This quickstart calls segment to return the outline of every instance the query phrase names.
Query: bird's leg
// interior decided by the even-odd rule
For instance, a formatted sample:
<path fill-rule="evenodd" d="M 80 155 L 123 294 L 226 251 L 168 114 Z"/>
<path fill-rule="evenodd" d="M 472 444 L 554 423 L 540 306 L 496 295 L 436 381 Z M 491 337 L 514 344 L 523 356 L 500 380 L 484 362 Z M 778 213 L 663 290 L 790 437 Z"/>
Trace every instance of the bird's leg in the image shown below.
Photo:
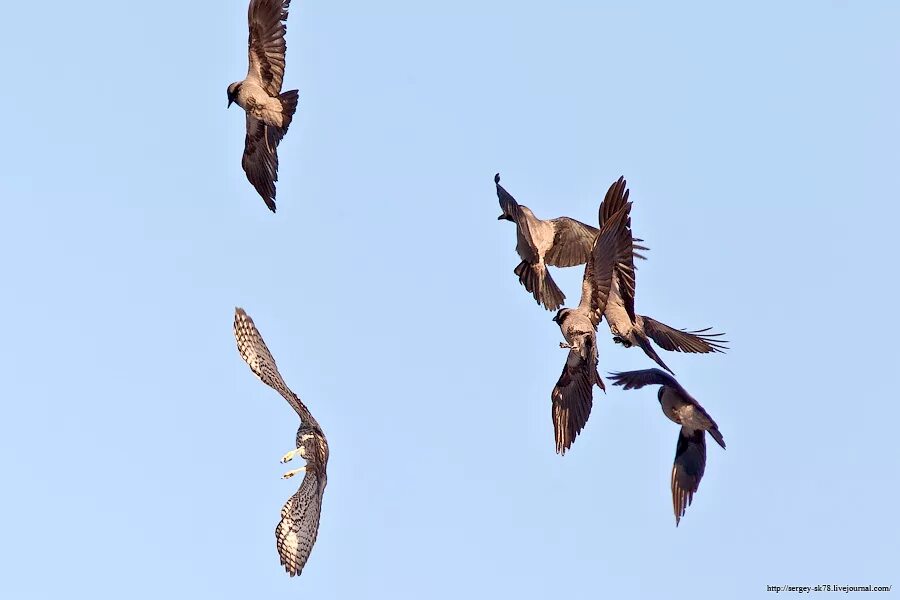
<path fill-rule="evenodd" d="M 281 459 L 280 463 L 286 463 L 292 460 L 295 456 L 299 455 L 301 457 L 305 457 L 305 452 L 303 447 L 299 447 L 286 453 Z"/>
<path fill-rule="evenodd" d="M 303 467 L 296 469 L 286 472 L 282 477 L 282 479 L 288 479 L 301 472 L 305 472 L 306 471 L 306 467 Z"/>

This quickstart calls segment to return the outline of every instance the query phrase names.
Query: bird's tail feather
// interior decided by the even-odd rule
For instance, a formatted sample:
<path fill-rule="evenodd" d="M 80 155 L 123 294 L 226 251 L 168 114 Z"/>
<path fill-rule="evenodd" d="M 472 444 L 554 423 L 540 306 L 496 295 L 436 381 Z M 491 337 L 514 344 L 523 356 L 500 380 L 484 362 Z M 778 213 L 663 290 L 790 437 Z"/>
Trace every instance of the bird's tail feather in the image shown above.
<path fill-rule="evenodd" d="M 531 293 L 538 304 L 542 304 L 548 310 L 554 311 L 561 307 L 565 300 L 565 296 L 553 280 L 545 266 L 541 265 L 533 265 L 523 260 L 516 268 L 514 272 L 519 278 L 520 283 Z"/>
<path fill-rule="evenodd" d="M 651 344 L 649 339 L 641 333 L 635 330 L 635 338 L 640 346 L 647 356 L 656 362 L 661 367 L 674 376 L 674 372 L 669 368 L 659 356 Z"/>
<path fill-rule="evenodd" d="M 707 430 L 713 439 L 725 450 L 726 447 L 723 436 L 717 428 Z"/>
<path fill-rule="evenodd" d="M 286 133 L 291 123 L 299 101 L 299 94 L 298 90 L 290 90 L 279 95 L 279 100 L 281 104 L 282 120 L 282 125 L 281 127 L 282 133 Z"/>

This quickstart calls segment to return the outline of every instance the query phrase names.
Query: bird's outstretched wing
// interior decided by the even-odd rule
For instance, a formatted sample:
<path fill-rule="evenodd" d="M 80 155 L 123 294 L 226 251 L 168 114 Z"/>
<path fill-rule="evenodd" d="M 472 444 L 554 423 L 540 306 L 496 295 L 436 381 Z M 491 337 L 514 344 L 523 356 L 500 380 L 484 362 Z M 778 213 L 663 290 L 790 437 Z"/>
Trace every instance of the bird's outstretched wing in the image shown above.
<path fill-rule="evenodd" d="M 693 496 L 697 491 L 705 470 L 706 458 L 706 451 L 705 432 L 701 430 L 690 431 L 683 428 L 679 433 L 671 479 L 671 486 L 674 512 L 677 526 L 684 515 L 687 507 L 691 504 Z"/>
<path fill-rule="evenodd" d="M 630 191 L 627 188 L 627 182 L 623 176 L 619 176 L 621 177 L 609 187 L 606 195 L 599 209 L 599 223 L 600 227 L 628 201 Z M 633 243 L 633 250 L 647 251 L 650 249 L 645 246 Z M 645 260 L 647 258 L 638 252 L 633 252 L 634 257 Z M 637 238 L 633 238 L 631 242 L 641 242 L 644 240 Z M 630 219 L 628 225 L 630 227 Z"/>
<path fill-rule="evenodd" d="M 568 267 L 583 264 L 587 261 L 599 230 L 589 225 L 568 217 L 559 217 L 550 221 L 554 228 L 555 233 L 553 243 L 545 255 L 545 262 L 550 265 L 558 267 Z"/>
<path fill-rule="evenodd" d="M 645 333 L 662 348 L 669 351 L 692 353 L 704 353 L 723 352 L 729 348 L 725 345 L 727 340 L 716 339 L 723 335 L 723 333 L 706 333 L 712 328 L 707 328 L 695 331 L 688 331 L 675 329 L 665 324 L 646 316 L 642 316 Z"/>
<path fill-rule="evenodd" d="M 248 179 L 263 199 L 268 207 L 272 212 L 276 212 L 276 188 L 275 183 L 278 179 L 278 164 L 277 147 L 284 135 L 284 131 L 267 125 L 251 116 L 249 111 L 246 116 L 246 128 L 245 147 L 242 159 L 242 166 Z"/>
<path fill-rule="evenodd" d="M 249 66 L 247 79 L 257 83 L 272 97 L 278 96 L 281 90 L 285 65 L 286 44 L 285 40 L 286 24 L 290 0 L 251 0 L 248 10 L 249 38 L 248 45 Z"/>
<path fill-rule="evenodd" d="M 499 173 L 496 173 L 494 179 L 499 203 L 503 212 L 501 216 L 508 215 L 515 217 L 518 212 L 518 203 L 514 198 L 500 183 L 500 177 Z"/>
<path fill-rule="evenodd" d="M 251 370 L 262 382 L 276 390 L 292 407 L 300 417 L 303 422 L 318 428 L 317 423 L 301 400 L 285 383 L 279 372 L 277 365 L 252 319 L 242 308 L 235 308 L 234 333 L 239 353 L 244 361 L 250 366 Z"/>
<path fill-rule="evenodd" d="M 624 390 L 639 389 L 648 385 L 661 385 L 671 387 L 679 390 L 683 389 L 674 377 L 659 369 L 652 369 L 638 370 L 623 372 L 614 372 L 609 374 L 609 378 L 613 383 L 613 385 L 622 386 Z"/>
<path fill-rule="evenodd" d="M 503 212 L 500 218 L 507 216 L 511 217 L 516 224 L 518 229 L 528 246 L 527 255 L 520 257 L 531 262 L 536 262 L 538 255 L 538 251 L 533 239 L 529 225 L 528 219 L 519 209 L 519 205 L 512 195 L 500 184 L 500 177 L 498 172 L 494 179 L 499 203 Z"/>
<path fill-rule="evenodd" d="M 626 311 L 633 324 L 636 320 L 634 301 L 636 282 L 634 262 L 634 241 L 629 232 L 629 238 L 623 241 L 616 249 L 616 285 Z M 627 188 L 627 181 L 621 177 L 610 186 L 599 210 L 599 220 L 602 227 L 619 210 L 628 203 L 629 190 Z M 630 233 L 630 213 L 627 223 Z"/>
<path fill-rule="evenodd" d="M 281 519 L 276 527 L 276 545 L 281 563 L 292 577 L 301 574 L 316 540 L 319 526 L 322 499 L 326 483 L 325 475 L 312 471 L 307 471 L 299 489 L 284 505 L 281 512 Z"/>
<path fill-rule="evenodd" d="M 628 226 L 631 203 L 626 203 L 610 218 L 605 223 L 595 240 L 585 268 L 585 272 L 582 284 L 582 294 L 579 307 L 588 308 L 591 320 L 596 328 L 605 309 L 608 300 L 616 266 L 617 255 L 621 252 L 622 247 L 631 245 L 631 231 Z"/>
<path fill-rule="evenodd" d="M 628 202 L 630 192 L 627 188 L 627 182 L 622 175 L 620 178 L 610 186 L 598 210 L 598 218 L 601 229 L 605 223 Z"/>
<path fill-rule="evenodd" d="M 593 383 L 597 382 L 601 389 L 606 389 L 597 371 L 597 354 L 593 335 L 583 335 L 585 346 L 582 350 L 570 349 L 565 366 L 559 379 L 551 394 L 553 427 L 557 453 L 564 455 L 586 424 L 592 409 Z"/>

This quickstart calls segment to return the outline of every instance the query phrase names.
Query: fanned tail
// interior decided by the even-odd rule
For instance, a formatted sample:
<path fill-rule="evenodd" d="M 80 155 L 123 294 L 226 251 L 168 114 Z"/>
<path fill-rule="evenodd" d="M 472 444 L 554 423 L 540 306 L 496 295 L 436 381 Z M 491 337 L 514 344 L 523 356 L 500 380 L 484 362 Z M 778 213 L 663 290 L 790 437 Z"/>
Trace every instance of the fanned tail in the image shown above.
<path fill-rule="evenodd" d="M 533 265 L 524 260 L 515 268 L 514 272 L 519 278 L 520 283 L 532 294 L 537 303 L 541 304 L 548 310 L 553 311 L 557 310 L 564 304 L 565 296 L 555 283 L 544 265 Z"/>
<path fill-rule="evenodd" d="M 282 134 L 286 133 L 291 123 L 299 101 L 299 94 L 298 90 L 290 90 L 279 95 L 279 100 L 281 104 L 282 120 L 282 124 L 281 128 Z"/>

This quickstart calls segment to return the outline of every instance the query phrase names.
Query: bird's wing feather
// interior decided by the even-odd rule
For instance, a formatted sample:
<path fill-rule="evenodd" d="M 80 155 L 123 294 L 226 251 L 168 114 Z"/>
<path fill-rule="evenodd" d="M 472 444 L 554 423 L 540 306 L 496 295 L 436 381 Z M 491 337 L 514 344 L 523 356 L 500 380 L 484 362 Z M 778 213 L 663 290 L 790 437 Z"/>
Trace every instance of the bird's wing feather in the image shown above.
<path fill-rule="evenodd" d="M 595 327 L 599 324 L 602 315 L 606 307 L 616 266 L 617 249 L 624 243 L 624 238 L 631 239 L 631 231 L 627 226 L 631 204 L 627 202 L 617 213 L 607 220 L 594 242 L 590 255 L 588 259 L 582 284 L 582 294 L 580 302 L 580 307 L 589 309 L 589 315 Z"/>
<path fill-rule="evenodd" d="M 545 262 L 550 265 L 558 267 L 568 267 L 583 264 L 587 261 L 599 230 L 569 217 L 559 217 L 550 221 L 554 228 L 554 237 L 553 244 L 545 255 Z"/>
<path fill-rule="evenodd" d="M 587 356 L 582 356 L 576 348 L 570 350 L 561 375 L 551 394 L 553 427 L 557 453 L 564 455 L 584 427 L 591 413 L 593 388 L 595 380 L 603 389 L 603 383 L 596 371 L 597 365 L 597 354 L 593 335 L 587 335 L 583 338 L 590 347 L 586 349 Z"/>
<path fill-rule="evenodd" d="M 251 116 L 249 111 L 246 116 L 246 128 L 245 147 L 242 159 L 242 166 L 248 179 L 263 199 L 270 210 L 276 211 L 276 188 L 275 183 L 278 179 L 278 164 L 277 147 L 284 135 L 284 131 L 269 126 Z"/>
<path fill-rule="evenodd" d="M 707 333 L 710 328 L 693 331 L 679 330 L 643 315 L 644 332 L 665 350 L 690 353 L 703 353 L 722 352 L 728 349 L 726 340 L 716 339 L 725 334 L 719 333 Z"/>
<path fill-rule="evenodd" d="M 528 217 L 519 209 L 519 205 L 513 196 L 500 184 L 499 173 L 495 175 L 495 184 L 499 203 L 504 214 L 512 216 L 517 226 L 518 230 L 530 249 L 530 256 L 524 256 L 520 253 L 521 258 L 530 262 L 536 262 L 538 253 L 530 228 Z"/>
<path fill-rule="evenodd" d="M 627 203 L 630 192 L 627 188 L 627 183 L 622 175 L 617 181 L 611 184 L 599 208 L 598 215 L 599 225 L 601 229 L 606 222 Z"/>
<path fill-rule="evenodd" d="M 249 37 L 248 44 L 249 66 L 247 79 L 257 83 L 272 97 L 278 96 L 281 90 L 285 64 L 286 44 L 285 40 L 286 24 L 290 0 L 251 0 L 248 10 Z"/>
<path fill-rule="evenodd" d="M 634 240 L 631 234 L 630 212 L 626 224 L 629 229 L 629 237 L 620 239 L 615 251 L 616 261 L 616 284 L 625 309 L 633 324 L 636 320 L 634 301 L 636 281 L 634 262 Z M 627 204 L 630 191 L 627 188 L 627 181 L 621 177 L 610 186 L 599 209 L 599 220 L 601 229 L 607 221 Z"/>
<path fill-rule="evenodd" d="M 241 308 L 235 308 L 234 333 L 239 353 L 244 361 L 248 364 L 254 374 L 264 383 L 277 391 L 292 407 L 300 417 L 303 422 L 318 429 L 318 424 L 300 399 L 286 384 L 281 376 L 276 363 L 251 317 Z"/>
<path fill-rule="evenodd" d="M 500 183 L 500 177 L 498 172 L 494 179 L 499 203 L 504 214 L 513 215 L 517 214 L 518 203 L 514 198 Z"/>
<path fill-rule="evenodd" d="M 599 221 L 600 227 L 628 201 L 630 191 L 627 188 L 627 182 L 622 175 L 620 178 L 610 186 L 599 210 Z M 640 250 L 647 251 L 650 249 L 645 246 L 632 243 L 632 251 L 635 258 L 646 259 L 646 257 L 633 250 Z M 632 242 L 641 242 L 644 240 L 637 238 L 632 238 Z M 631 225 L 629 220 L 628 227 Z"/>
<path fill-rule="evenodd" d="M 317 537 L 319 526 L 322 499 L 326 482 L 325 476 L 314 471 L 307 471 L 299 489 L 284 505 L 281 512 L 281 519 L 275 529 L 277 550 L 282 564 L 291 576 L 300 575 L 308 559 Z"/>
<path fill-rule="evenodd" d="M 623 259 L 617 263 L 615 272 L 619 295 L 626 311 L 632 323 L 636 322 L 635 301 L 635 293 L 636 279 L 633 259 Z M 621 251 L 619 254 L 620 258 L 626 254 L 631 254 L 633 257 L 633 253 L 627 252 L 624 255 Z"/>
<path fill-rule="evenodd" d="M 614 385 L 622 386 L 624 390 L 639 389 L 648 385 L 662 385 L 682 390 L 680 384 L 669 374 L 659 369 L 654 368 L 650 369 L 610 373 L 609 376 Z"/>
<path fill-rule="evenodd" d="M 706 456 L 705 432 L 701 430 L 689 431 L 682 429 L 679 434 L 671 478 L 671 486 L 676 525 L 680 522 L 680 518 L 684 515 L 687 507 L 691 504 L 694 493 L 696 493 L 705 470 Z"/>

